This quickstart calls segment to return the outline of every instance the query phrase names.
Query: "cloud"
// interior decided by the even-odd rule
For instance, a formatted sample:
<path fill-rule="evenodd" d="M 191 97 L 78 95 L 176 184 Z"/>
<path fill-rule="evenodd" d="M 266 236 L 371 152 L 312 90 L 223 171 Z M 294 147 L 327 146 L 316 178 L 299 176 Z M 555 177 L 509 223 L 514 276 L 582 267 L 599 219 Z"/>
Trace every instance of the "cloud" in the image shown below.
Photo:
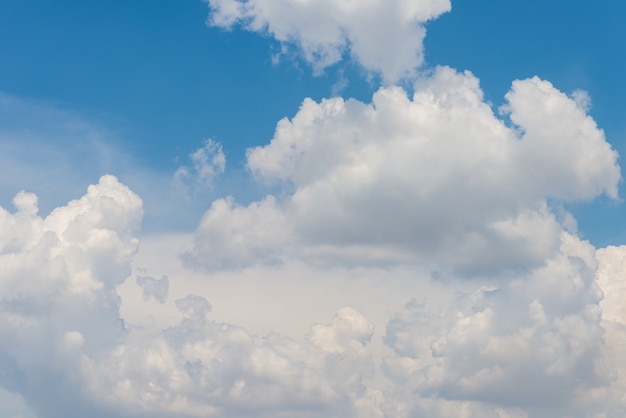
<path fill-rule="evenodd" d="M 412 77 L 423 61 L 423 41 L 426 33 L 424 23 L 452 9 L 449 0 L 377 0 L 365 2 L 329 0 L 313 2 L 305 2 L 294 0 L 205 0 L 210 7 L 209 25 L 230 29 L 233 25 L 241 25 L 244 29 L 269 35 L 284 45 L 293 45 L 297 47 L 306 61 L 318 72 L 338 62 L 347 54 L 369 71 L 381 74 L 384 80 L 392 83 L 401 79 Z"/>
<path fill-rule="evenodd" d="M 204 141 L 203 146 L 198 149 L 189 155 L 191 166 L 182 166 L 177 169 L 174 175 L 174 183 L 186 190 L 196 190 L 200 188 L 205 188 L 211 185 L 214 179 L 218 176 L 223 173 L 226 165 L 226 159 L 221 144 L 210 139 Z"/>
<path fill-rule="evenodd" d="M 137 284 L 142 287 L 144 300 L 148 300 L 152 298 L 161 303 L 163 303 L 167 300 L 169 287 L 169 280 L 167 276 L 164 276 L 160 279 L 155 279 L 151 277 L 138 276 L 136 279 Z"/>
<path fill-rule="evenodd" d="M 396 355 L 386 359 L 386 369 L 393 379 L 406 381 L 407 390 L 415 392 L 426 398 L 434 395 L 448 400 L 479 401 L 503 407 L 515 407 L 527 410 L 534 408 L 558 408 L 576 402 L 575 394 L 583 394 L 595 387 L 608 384 L 608 377 L 598 365 L 602 343 L 601 311 L 598 306 L 602 293 L 595 279 L 596 266 L 595 249 L 590 245 L 566 234 L 558 255 L 548 260 L 545 266 L 497 286 L 483 287 L 470 294 L 461 294 L 453 304 L 444 308 L 411 303 L 406 306 L 405 311 L 392 319 L 387 328 L 386 342 L 393 348 Z"/>
<path fill-rule="evenodd" d="M 179 324 L 153 332 L 126 327 L 119 314 L 120 300 L 116 288 L 131 275 L 130 265 L 138 246 L 137 233 L 142 215 L 141 200 L 113 176 L 105 176 L 82 197 L 56 209 L 44 219 L 37 215 L 36 196 L 26 193 L 19 193 L 14 200 L 16 211 L 0 211 L 0 229 L 16 234 L 3 234 L 0 258 L 0 314 L 2 386 L 20 393 L 41 417 L 69 416 L 159 416 L 175 414 L 179 416 L 238 416 L 277 411 L 327 410 L 333 406 L 350 410 L 352 393 L 344 393 L 344 386 L 358 384 L 358 372 L 351 370 L 352 352 L 357 357 L 366 355 L 371 326 L 355 309 L 342 309 L 333 323 L 315 325 L 308 343 L 277 335 L 258 337 L 237 326 L 209 320 L 211 305 L 205 298 L 193 294 L 174 301 L 182 317 Z M 166 301 L 167 281 L 141 277 L 137 281 L 147 296 Z M 331 382 L 323 376 L 327 358 L 339 352 L 348 357 L 332 360 L 345 371 Z"/>
<path fill-rule="evenodd" d="M 624 252 L 620 246 L 600 250 L 561 230 L 558 248 L 539 266 L 497 277 L 467 280 L 454 274 L 434 279 L 418 266 L 386 269 L 322 267 L 304 263 L 276 265 L 262 269 L 232 267 L 250 286 L 273 287 L 273 276 L 285 275 L 294 285 L 285 298 L 306 301 L 313 295 L 297 284 L 297 275 L 320 277 L 317 284 L 345 304 L 325 318 L 312 324 L 304 335 L 292 336 L 275 332 L 260 334 L 219 318 L 219 310 L 196 283 L 196 293 L 180 295 L 185 272 L 181 269 L 175 280 L 153 279 L 147 274 L 134 281 L 148 299 L 138 309 L 164 309 L 171 304 L 179 313 L 173 324 L 133 325 L 121 317 L 121 284 L 133 276 L 131 268 L 138 246 L 137 233 L 142 214 L 141 199 L 111 176 L 105 176 L 82 197 L 39 218 L 34 194 L 20 193 L 15 199 L 15 212 L 1 211 L 1 230 L 20 232 L 2 236 L 0 263 L 0 355 L 3 387 L 21 394 L 40 417 L 66 416 L 129 417 L 285 416 L 322 417 L 334 414 L 349 417 L 375 417 L 448 416 L 457 412 L 469 417 L 575 416 L 580 410 L 590 414 L 608 410 L 618 416 L 625 405 L 619 394 L 624 385 L 624 371 L 609 364 L 621 364 L 626 337 L 620 315 Z M 397 288 L 388 309 L 375 313 L 383 294 L 375 288 Z M 229 272 L 217 272 L 199 277 L 213 282 Z M 153 262 L 176 254 L 156 252 L 149 257 Z M 282 313 L 297 320 L 301 314 L 296 310 Z M 233 299 L 216 301 L 219 306 L 237 301 Z M 263 309 L 246 314 L 264 317 Z M 409 287 L 396 287 L 405 280 Z"/>
<path fill-rule="evenodd" d="M 514 82 L 498 115 L 485 101 L 476 76 L 442 67 L 416 79 L 412 98 L 401 87 L 382 87 L 368 103 L 337 98 L 316 102 L 307 98 L 293 118 L 280 120 L 271 143 L 248 150 L 247 167 L 259 183 L 274 185 L 277 192 L 243 206 L 229 196 L 213 201 L 193 235 L 155 235 L 138 238 L 144 211 L 142 199 L 112 175 L 105 175 L 81 197 L 40 216 L 37 195 L 22 190 L 14 195 L 12 211 L 0 207 L 0 387 L 19 395 L 39 417 L 329 417 L 483 417 L 624 416 L 626 410 L 625 246 L 597 249 L 573 234 L 575 222 L 562 206 L 566 202 L 591 200 L 602 194 L 617 199 L 620 176 L 616 153 L 588 113 L 589 98 L 579 91 L 569 97 L 538 77 Z M 348 55 L 389 82 L 414 75 L 422 60 L 423 23 L 450 9 L 449 1 L 371 1 L 354 9 L 352 2 L 324 2 L 208 0 L 213 25 L 228 28 L 238 23 L 248 30 L 266 32 L 283 44 L 295 44 L 318 71 Z M 187 188 L 206 186 L 225 169 L 225 156 L 219 144 L 208 139 L 174 175 Z"/>
<path fill-rule="evenodd" d="M 192 247 L 184 255 L 189 265 L 210 269 L 261 262 L 273 263 L 292 256 L 324 264 L 381 265 L 397 263 L 423 263 L 473 274 L 487 274 L 538 266 L 560 248 L 562 227 L 548 203 L 588 200 L 603 193 L 615 199 L 620 175 L 616 153 L 605 140 L 603 132 L 575 101 L 538 77 L 514 82 L 502 111 L 512 124 L 495 115 L 483 98 L 477 78 L 442 66 L 430 77 L 418 80 L 412 100 L 400 87 L 382 88 L 374 96 L 371 104 L 337 98 L 324 100 L 318 103 L 307 98 L 294 118 L 280 120 L 270 144 L 247 150 L 248 168 L 260 182 L 282 184 L 284 193 L 243 207 L 228 199 L 215 201 L 201 221 Z"/>
<path fill-rule="evenodd" d="M 349 413 L 355 385 L 360 385 L 360 372 L 354 365 L 371 367 L 362 328 L 368 328 L 367 321 L 356 310 L 342 309 L 332 323 L 315 325 L 310 338 L 315 343 L 299 342 L 280 335 L 256 336 L 239 327 L 209 320 L 206 301 L 199 297 L 191 295 L 177 302 L 185 314 L 179 325 L 164 330 L 162 334 L 149 337 L 131 334 L 127 342 L 98 362 L 83 363 L 84 371 L 89 379 L 90 392 L 112 404 L 123 405 L 128 410 L 155 416 L 274 416 L 277 412 L 294 416 L 324 416 L 330 408 L 344 409 Z M 334 340 L 330 346 L 319 341 L 315 336 L 325 332 Z M 190 308 L 190 304 L 204 306 L 201 310 Z"/>
<path fill-rule="evenodd" d="M 78 367 L 82 355 L 89 355 L 108 350 L 124 337 L 124 328 L 118 312 L 119 298 L 114 288 L 130 274 L 130 263 L 139 243 L 133 234 L 137 232 L 142 216 L 141 200 L 113 176 L 103 176 L 97 185 L 90 186 L 84 196 L 56 209 L 42 220 L 37 214 L 37 199 L 33 194 L 21 193 L 14 199 L 15 213 L 0 209 L 0 230 L 4 231 L 0 240 L 0 364 L 3 371 L 1 383 L 6 389 L 20 393 L 29 404 L 33 406 L 39 416 L 101 416 L 98 408 L 84 409 Z"/>
<path fill-rule="evenodd" d="M 600 304 L 604 330 L 604 340 L 603 353 L 607 372 L 611 375 L 613 383 L 610 387 L 596 391 L 595 396 L 606 405 L 604 409 L 608 416 L 620 416 L 626 414 L 626 363 L 626 315 L 624 303 L 626 293 L 626 246 L 610 246 L 605 248 L 598 249 L 596 254 L 599 264 L 597 279 L 604 295 L 603 299 Z"/>
<path fill-rule="evenodd" d="M 244 267 L 260 260 L 268 264 L 278 263 L 284 250 L 286 241 L 290 238 L 284 228 L 288 221 L 285 215 L 278 206 L 273 196 L 269 196 L 259 202 L 255 202 L 246 207 L 236 205 L 233 198 L 218 199 L 212 203 L 210 208 L 201 219 L 192 249 L 182 257 L 191 265 L 198 264 L 199 257 L 204 258 L 203 266 L 210 270 L 215 269 Z"/>

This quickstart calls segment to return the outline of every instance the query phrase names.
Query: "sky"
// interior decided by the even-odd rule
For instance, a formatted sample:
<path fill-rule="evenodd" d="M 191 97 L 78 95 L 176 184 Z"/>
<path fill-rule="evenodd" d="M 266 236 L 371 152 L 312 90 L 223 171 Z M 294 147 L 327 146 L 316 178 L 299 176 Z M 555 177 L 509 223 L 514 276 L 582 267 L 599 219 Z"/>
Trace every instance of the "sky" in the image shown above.
<path fill-rule="evenodd" d="M 618 1 L 400 0 L 226 0 L 59 2 L 3 0 L 0 5 L 0 400 L 0 418 L 159 417 L 622 417 L 626 415 L 626 218 L 620 155 L 626 155 L 626 55 L 625 5 Z"/>

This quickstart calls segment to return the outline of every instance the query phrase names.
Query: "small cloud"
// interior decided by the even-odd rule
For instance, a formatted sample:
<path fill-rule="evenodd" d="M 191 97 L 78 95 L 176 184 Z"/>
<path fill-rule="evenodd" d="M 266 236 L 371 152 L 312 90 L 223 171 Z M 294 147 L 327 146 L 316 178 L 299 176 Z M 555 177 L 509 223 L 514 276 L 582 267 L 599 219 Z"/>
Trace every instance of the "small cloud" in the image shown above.
<path fill-rule="evenodd" d="M 143 297 L 146 301 L 153 298 L 160 303 L 164 303 L 167 299 L 169 290 L 169 280 L 167 276 L 164 276 L 160 279 L 155 279 L 151 277 L 146 277 L 138 276 L 136 279 L 137 284 L 143 289 Z"/>
<path fill-rule="evenodd" d="M 212 183 L 214 179 L 224 172 L 226 164 L 226 158 L 223 152 L 222 145 L 218 142 L 207 139 L 201 147 L 189 155 L 190 165 L 180 166 L 174 174 L 174 183 L 186 191 L 199 189 L 209 187 Z"/>
<path fill-rule="evenodd" d="M 591 98 L 587 91 L 580 89 L 576 89 L 571 95 L 571 97 L 580 109 L 587 113 L 591 108 L 592 103 Z"/>
<path fill-rule="evenodd" d="M 331 89 L 331 93 L 333 97 L 341 96 L 342 92 L 348 87 L 349 81 L 345 75 L 344 71 L 339 71 L 338 74 L 338 78 L 336 82 L 332 85 Z"/>
<path fill-rule="evenodd" d="M 192 318 L 196 319 L 200 319 L 204 318 L 207 314 L 211 312 L 212 308 L 211 304 L 204 298 L 198 295 L 191 294 L 184 297 L 175 301 L 176 306 L 179 311 L 187 315 Z"/>

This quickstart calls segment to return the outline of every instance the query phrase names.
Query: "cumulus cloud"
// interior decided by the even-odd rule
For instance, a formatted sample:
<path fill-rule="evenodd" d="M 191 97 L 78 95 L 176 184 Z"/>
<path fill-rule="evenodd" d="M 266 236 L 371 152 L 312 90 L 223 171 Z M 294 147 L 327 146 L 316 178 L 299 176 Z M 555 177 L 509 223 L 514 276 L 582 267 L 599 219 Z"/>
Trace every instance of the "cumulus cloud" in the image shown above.
<path fill-rule="evenodd" d="M 325 416 L 329 410 L 344 410 L 351 416 L 354 400 L 360 397 L 354 387 L 361 385 L 362 362 L 371 368 L 371 360 L 366 346 L 371 334 L 371 326 L 359 312 L 350 308 L 341 309 L 332 323 L 315 325 L 312 329 L 310 342 L 294 340 L 280 335 L 256 336 L 239 327 L 210 320 L 207 315 L 208 301 L 191 294 L 177 303 L 185 314 L 180 324 L 150 337 L 129 335 L 129 340 L 98 362 L 83 363 L 92 393 L 112 404 L 123 404 L 130 410 L 155 416 L 238 416 L 275 416 L 280 413 L 296 416 Z M 324 333 L 323 342 L 316 337 Z"/>
<path fill-rule="evenodd" d="M 610 387 L 596 391 L 595 396 L 605 405 L 604 410 L 607 416 L 622 416 L 626 413 L 626 310 L 624 302 L 626 295 L 626 246 L 610 246 L 605 248 L 598 249 L 596 254 L 599 264 L 597 275 L 598 283 L 603 291 L 604 297 L 600 304 L 602 311 L 602 323 L 605 330 L 603 352 L 606 363 L 607 372 L 611 375 L 613 383 Z"/>
<path fill-rule="evenodd" d="M 479 401 L 503 407 L 514 407 L 529 410 L 540 408 L 548 411 L 576 404 L 578 396 L 582 396 L 594 388 L 608 383 L 609 377 L 600 365 L 602 341 L 601 311 L 598 304 L 603 295 L 595 279 L 596 268 L 595 248 L 566 233 L 558 255 L 530 274 L 520 276 L 502 285 L 479 288 L 471 294 L 461 294 L 453 304 L 445 309 L 412 302 L 406 306 L 405 311 L 393 318 L 387 328 L 386 341 L 396 354 L 386 359 L 386 371 L 396 380 L 405 380 L 408 389 L 425 397 L 437 396 L 448 400 Z"/>
<path fill-rule="evenodd" d="M 0 344 L 3 388 L 20 393 L 40 417 L 68 416 L 125 417 L 289 416 L 404 417 L 461 415 L 471 417 L 546 417 L 607 412 L 617 417 L 623 410 L 624 369 L 610 365 L 623 363 L 626 338 L 622 316 L 624 248 L 611 247 L 597 251 L 589 243 L 561 230 L 557 249 L 539 266 L 494 278 L 466 280 L 454 275 L 435 279 L 446 298 L 431 298 L 432 293 L 402 292 L 381 329 L 357 307 L 340 307 L 333 318 L 312 324 L 305 336 L 290 336 L 274 333 L 260 335 L 235 324 L 214 318 L 212 302 L 200 293 L 168 300 L 170 281 L 143 275 L 136 279 L 146 298 L 173 304 L 180 318 L 172 325 L 148 328 L 129 325 L 120 316 L 119 285 L 132 276 L 130 267 L 139 242 L 135 239 L 142 213 L 141 200 L 112 176 L 104 176 L 97 185 L 90 186 L 86 194 L 42 218 L 37 215 L 36 196 L 21 192 L 14 200 L 15 211 L 0 211 L 0 228 L 16 234 L 3 234 L 0 258 Z M 347 269 L 333 280 L 333 287 L 345 301 L 351 300 L 350 293 L 341 290 L 342 281 L 360 280 L 370 269 Z M 434 280 L 422 270 L 409 268 L 413 288 L 418 289 Z M 330 269 L 301 265 L 313 275 L 332 273 Z M 387 287 L 394 284 L 396 269 L 382 274 Z M 370 294 L 370 304 L 377 304 L 377 294 Z M 247 280 L 272 280 L 264 275 Z M 402 298 L 412 299 L 402 308 Z"/>
<path fill-rule="evenodd" d="M 213 270 L 223 265 L 275 262 L 286 254 L 324 263 L 374 264 L 397 263 L 427 263 L 479 275 L 540 265 L 561 246 L 561 224 L 547 202 L 588 200 L 603 193 L 615 199 L 620 178 L 617 155 L 591 117 L 579 105 L 548 82 L 535 78 L 514 82 L 501 111 L 512 121 L 510 126 L 484 102 L 477 78 L 442 66 L 432 76 L 418 80 L 412 99 L 400 87 L 382 88 L 374 96 L 371 104 L 337 98 L 324 100 L 318 103 L 307 98 L 294 118 L 280 120 L 270 144 L 247 150 L 248 167 L 259 181 L 283 184 L 286 196 L 271 196 L 242 208 L 229 199 L 216 201 L 205 215 L 197 231 L 194 246 L 184 255 L 190 264 Z"/>
<path fill-rule="evenodd" d="M 205 0 L 210 7 L 209 25 L 230 29 L 234 25 L 241 25 L 244 29 L 269 35 L 284 45 L 296 45 L 305 60 L 313 66 L 314 70 L 319 71 L 340 61 L 344 55 L 348 54 L 366 69 L 381 74 L 384 80 L 392 82 L 415 75 L 417 68 L 423 63 L 423 41 L 426 33 L 424 23 L 450 10 L 450 0 L 379 0 L 363 2 L 356 1 L 328 0 L 314 2 L 293 0 Z"/>
<path fill-rule="evenodd" d="M 139 243 L 133 235 L 137 232 L 142 215 L 141 199 L 111 176 L 103 176 L 97 185 L 91 186 L 83 197 L 55 210 L 43 220 L 37 214 L 37 199 L 33 194 L 19 193 L 14 200 L 15 213 L 0 209 L 0 228 L 3 232 L 0 247 L 0 316 L 2 385 L 9 390 L 19 392 L 36 410 L 40 417 L 66 416 L 71 410 L 80 415 L 100 416 L 98 410 L 84 409 L 80 398 L 72 390 L 81 393 L 77 369 L 81 356 L 86 353 L 93 354 L 113 347 L 124 335 L 124 328 L 118 314 L 119 298 L 114 288 L 130 274 L 130 263 Z M 67 409 L 73 404 L 76 409 Z"/>
<path fill-rule="evenodd" d="M 191 250 L 182 256 L 190 265 L 197 264 L 200 256 L 204 261 L 202 263 L 208 270 L 244 267 L 260 261 L 269 264 L 274 264 L 279 262 L 289 235 L 285 229 L 287 218 L 277 204 L 275 197 L 269 196 L 259 202 L 255 202 L 245 207 L 236 204 L 232 197 L 215 200 L 202 218 Z"/>
<path fill-rule="evenodd" d="M 381 87 L 370 103 L 336 98 L 316 102 L 307 98 L 293 118 L 280 120 L 270 143 L 247 151 L 247 167 L 258 182 L 275 185 L 279 192 L 243 206 L 230 197 L 214 200 L 192 236 L 183 236 L 182 262 L 166 244 L 148 254 L 148 267 L 180 268 L 175 275 L 137 265 L 138 235 L 143 214 L 142 199 L 111 175 L 104 176 L 82 196 L 40 217 L 36 194 L 17 192 L 11 211 L 0 207 L 0 387 L 22 397 L 39 418 L 74 417 L 354 417 L 358 418 L 620 416 L 626 415 L 625 247 L 595 248 L 575 235 L 575 222 L 562 203 L 589 200 L 603 194 L 617 199 L 620 176 L 617 155 L 587 112 L 591 101 L 583 91 L 568 96 L 538 77 L 514 81 L 498 114 L 485 102 L 476 76 L 442 67 L 418 78 L 411 97 L 400 87 Z M 229 28 L 236 24 L 300 48 L 305 59 L 319 71 L 348 55 L 389 82 L 414 75 L 422 60 L 423 23 L 450 9 L 448 0 L 342 1 L 208 0 L 212 25 Z M 219 144 L 209 139 L 174 176 L 186 188 L 204 187 L 225 170 L 225 156 Z M 298 301 L 324 306 L 302 335 L 275 332 L 283 322 L 299 322 L 303 316 Z M 225 319 L 224 305 L 235 305 L 241 314 L 267 321 L 272 331 L 263 333 Z M 133 323 L 121 314 L 123 303 L 135 303 L 134 311 L 145 311 L 149 326 Z M 290 310 L 261 304 L 260 288 L 275 306 L 290 298 Z M 232 280 L 235 291 L 210 294 Z M 152 312 L 174 311 L 167 321 Z M 124 292 L 135 286 L 135 301 Z M 324 290 L 309 292 L 324 281 Z"/>
<path fill-rule="evenodd" d="M 135 237 L 142 215 L 141 200 L 112 176 L 105 176 L 82 197 L 56 209 L 44 219 L 37 215 L 36 196 L 26 193 L 19 193 L 14 200 L 15 213 L 1 209 L 0 229 L 14 234 L 3 234 L 0 258 L 0 315 L 2 386 L 23 395 L 40 417 L 119 416 L 233 416 L 260 415 L 275 416 L 275 412 L 309 415 L 316 410 L 323 416 L 331 407 L 351 415 L 352 401 L 363 397 L 351 391 L 360 381 L 359 370 L 353 369 L 354 362 L 371 363 L 366 347 L 371 337 L 372 326 L 357 310 L 341 309 L 332 323 L 313 326 L 309 340 L 297 341 L 281 335 L 256 336 L 237 326 L 210 320 L 211 304 L 201 296 L 192 294 L 174 301 L 182 317 L 180 324 L 153 332 L 138 328 L 127 328 L 119 314 L 120 300 L 116 288 L 130 276 L 130 264 L 139 243 Z M 168 280 L 141 276 L 136 281 L 143 288 L 144 296 L 165 302 Z M 332 379 L 324 377 L 330 359 L 342 372 Z"/>

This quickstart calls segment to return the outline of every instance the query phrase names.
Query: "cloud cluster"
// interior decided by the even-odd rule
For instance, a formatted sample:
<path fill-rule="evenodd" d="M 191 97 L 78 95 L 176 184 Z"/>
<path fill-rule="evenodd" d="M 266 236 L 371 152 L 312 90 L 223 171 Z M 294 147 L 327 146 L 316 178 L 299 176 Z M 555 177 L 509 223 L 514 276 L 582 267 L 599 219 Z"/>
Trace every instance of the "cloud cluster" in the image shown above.
<path fill-rule="evenodd" d="M 156 335 L 130 334 L 126 343 L 118 347 L 106 357 L 83 363 L 83 367 L 91 393 L 111 404 L 123 405 L 124 409 L 149 416 L 275 416 L 280 413 L 290 416 L 324 416 L 330 411 L 344 410 L 347 415 L 353 416 L 354 401 L 363 397 L 357 393 L 362 389 L 363 366 L 374 369 L 367 346 L 373 328 L 360 313 L 350 308 L 341 309 L 331 323 L 314 325 L 307 341 L 298 341 L 277 334 L 258 337 L 237 326 L 209 320 L 210 304 L 202 297 L 191 295 L 176 301 L 184 316 L 179 324 Z"/>
<path fill-rule="evenodd" d="M 276 261 L 295 256 L 323 263 L 357 264 L 430 263 L 444 268 L 476 274 L 488 274 L 540 265 L 560 247 L 562 225 L 550 206 L 550 202 L 588 200 L 603 193 L 615 199 L 620 173 L 616 155 L 591 117 L 575 101 L 538 77 L 514 82 L 501 111 L 510 121 L 496 115 L 484 100 L 476 77 L 444 67 L 438 68 L 432 76 L 417 81 L 412 99 L 400 88 L 381 88 L 374 96 L 371 104 L 337 98 L 317 103 L 307 98 L 294 118 L 280 121 L 270 144 L 248 150 L 248 167 L 259 181 L 283 184 L 284 194 L 240 207 L 230 198 L 215 201 L 200 223 L 193 247 L 185 254 L 188 263 L 210 270 L 227 266 Z"/>
<path fill-rule="evenodd" d="M 146 308 L 153 298 L 162 306 L 173 303 L 180 317 L 173 326 L 133 327 L 120 317 L 119 285 L 131 276 L 130 266 L 138 245 L 136 235 L 142 215 L 141 200 L 112 176 L 105 176 L 79 199 L 60 207 L 45 218 L 38 217 L 35 195 L 20 192 L 14 200 L 15 212 L 0 211 L 1 230 L 14 233 L 2 235 L 0 262 L 0 314 L 2 387 L 20 393 L 42 418 L 60 416 L 133 417 L 282 416 L 411 417 L 415 416 L 522 417 L 577 416 L 579 410 L 586 416 L 620 416 L 626 405 L 620 394 L 626 385 L 625 352 L 626 334 L 623 321 L 625 247 L 612 247 L 596 251 L 590 244 L 560 229 L 559 246 L 538 266 L 488 279 L 449 276 L 436 279 L 447 298 L 432 299 L 430 293 L 401 294 L 409 302 L 395 310 L 378 331 L 369 317 L 353 307 L 340 307 L 332 320 L 313 324 L 302 338 L 272 333 L 260 336 L 237 325 L 211 318 L 213 305 L 202 295 L 192 294 L 170 301 L 168 277 L 158 280 L 142 274 L 133 280 L 142 290 Z M 411 270 L 415 287 L 434 280 L 418 268 Z M 355 280 L 368 269 L 346 269 L 342 280 Z M 395 269 L 389 269 L 385 279 L 393 285 Z M 321 274 L 331 269 L 302 265 Z M 248 280 L 272 280 L 266 277 L 249 276 Z"/>
<path fill-rule="evenodd" d="M 626 413 L 626 246 L 597 249 L 577 236 L 561 203 L 590 200 L 602 194 L 617 199 L 620 177 L 617 155 L 588 113 L 589 97 L 582 91 L 568 96 L 538 77 L 515 81 L 497 112 L 484 100 L 477 77 L 442 66 L 416 79 L 412 98 L 401 87 L 381 87 L 369 103 L 339 98 L 303 102 L 295 117 L 281 120 L 270 143 L 247 151 L 247 167 L 257 181 L 279 191 L 244 206 L 227 196 L 212 202 L 193 234 L 183 236 L 181 257 L 166 245 L 147 251 L 147 267 L 136 262 L 143 201 L 116 178 L 106 174 L 81 197 L 40 217 L 36 195 L 20 191 L 13 199 L 13 212 L 0 207 L 0 387 L 21 395 L 41 418 L 72 417 L 356 417 L 360 418 L 463 417 L 623 417 Z M 319 70 L 339 61 L 345 53 L 390 83 L 414 75 L 423 58 L 424 23 L 449 10 L 449 0 L 339 1 L 208 0 L 212 25 L 228 28 L 238 24 L 300 48 L 306 60 Z M 230 321 L 216 306 L 235 305 L 243 314 L 269 322 L 271 308 L 254 302 L 259 288 L 267 288 L 277 306 L 281 297 L 295 301 L 277 317 L 280 322 L 299 322 L 305 315 L 295 307 L 303 300 L 323 306 L 301 335 L 257 331 Z M 225 169 L 225 156 L 219 143 L 208 140 L 174 176 L 184 188 L 206 186 Z M 238 277 L 244 283 L 223 300 L 206 290 Z M 140 326 L 121 313 L 125 303 L 151 320 Z M 310 295 L 302 281 L 326 281 L 324 291 Z M 280 277 L 288 277 L 290 285 L 271 295 Z M 174 312 L 167 320 L 152 313 Z"/>
<path fill-rule="evenodd" d="M 317 72 L 340 61 L 344 55 L 348 54 L 366 69 L 381 74 L 384 80 L 392 82 L 415 75 L 415 71 L 423 63 L 423 41 L 426 33 L 424 23 L 450 10 L 450 0 L 377 0 L 364 2 L 339 0 L 310 1 L 288 0 L 206 0 L 211 11 L 208 23 L 216 27 L 229 28 L 237 24 L 250 31 L 268 34 L 285 46 L 296 45 L 304 58 Z"/>
<path fill-rule="evenodd" d="M 120 317 L 117 287 L 130 276 L 132 259 L 139 243 L 135 236 L 143 214 L 141 200 L 112 176 L 105 176 L 82 197 L 54 210 L 47 218 L 38 217 L 36 195 L 21 193 L 14 198 L 15 213 L 0 209 L 0 228 L 5 232 L 0 243 L 0 355 L 3 387 L 22 394 L 40 417 L 125 416 L 273 416 L 278 411 L 309 416 L 310 410 L 325 411 L 339 408 L 351 415 L 352 401 L 363 397 L 353 393 L 362 380 L 359 364 L 371 362 L 367 347 L 374 328 L 358 311 L 348 308 L 341 309 L 331 323 L 314 325 L 307 340 L 297 341 L 280 335 L 256 336 L 237 326 L 209 320 L 211 304 L 201 296 L 189 295 L 174 302 L 182 318 L 179 324 L 152 332 L 128 327 Z M 135 281 L 142 287 L 145 299 L 155 298 L 162 303 L 166 303 L 169 284 L 167 276 L 159 280 L 140 275 Z M 332 380 L 325 376 L 330 372 L 338 374 Z"/>
<path fill-rule="evenodd" d="M 435 396 L 450 400 L 475 401 L 503 407 L 515 407 L 525 411 L 543 410 L 543 415 L 536 412 L 530 416 L 562 416 L 578 402 L 590 402 L 588 394 L 597 387 L 607 385 L 610 379 L 601 355 L 603 331 L 599 303 L 603 294 L 595 279 L 596 267 L 595 248 L 566 233 L 558 255 L 548 260 L 545 266 L 497 286 L 484 286 L 469 294 L 461 294 L 453 304 L 443 309 L 413 302 L 389 322 L 385 339 L 397 356 L 386 359 L 385 368 L 395 381 L 404 381 L 407 393 L 418 393 L 425 397 Z"/>

